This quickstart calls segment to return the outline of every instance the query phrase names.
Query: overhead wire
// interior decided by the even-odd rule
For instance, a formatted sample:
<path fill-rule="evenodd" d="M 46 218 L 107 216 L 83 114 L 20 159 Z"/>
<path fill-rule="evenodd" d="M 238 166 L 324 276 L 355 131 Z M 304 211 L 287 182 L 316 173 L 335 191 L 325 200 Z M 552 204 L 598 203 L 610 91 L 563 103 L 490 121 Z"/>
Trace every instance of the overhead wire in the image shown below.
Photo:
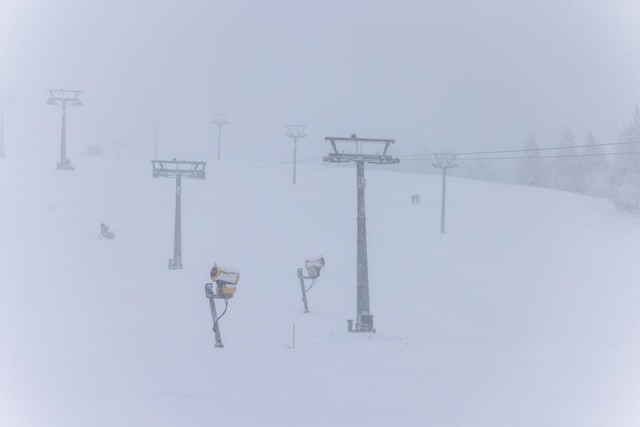
<path fill-rule="evenodd" d="M 530 157 L 524 156 L 502 157 L 469 157 L 455 158 L 456 161 L 479 160 L 533 160 L 537 159 L 560 158 L 569 158 L 592 157 L 605 156 L 628 155 L 640 155 L 640 152 L 616 152 L 612 153 L 585 153 L 581 154 L 541 156 Z"/>
<path fill-rule="evenodd" d="M 576 148 L 598 147 L 626 145 L 633 144 L 640 144 L 640 139 L 635 141 L 624 141 L 613 143 L 587 144 L 583 145 L 577 145 L 565 147 L 547 147 L 524 149 L 501 150 L 466 152 L 458 152 L 446 153 L 449 154 L 458 156 L 469 155 L 501 154 L 514 153 L 520 153 L 555 150 L 564 150 Z M 409 159 L 431 158 L 431 155 L 408 155 L 404 156 L 399 156 L 400 158 Z"/>
<path fill-rule="evenodd" d="M 229 169 L 219 171 L 221 172 L 227 172 L 247 170 L 266 168 L 270 167 L 286 165 L 293 164 L 293 161 L 286 161 L 288 162 L 283 162 L 268 164 L 259 165 L 244 167 Z M 307 162 L 309 161 L 321 159 L 323 157 L 315 157 L 312 158 L 297 160 L 297 163 Z"/>

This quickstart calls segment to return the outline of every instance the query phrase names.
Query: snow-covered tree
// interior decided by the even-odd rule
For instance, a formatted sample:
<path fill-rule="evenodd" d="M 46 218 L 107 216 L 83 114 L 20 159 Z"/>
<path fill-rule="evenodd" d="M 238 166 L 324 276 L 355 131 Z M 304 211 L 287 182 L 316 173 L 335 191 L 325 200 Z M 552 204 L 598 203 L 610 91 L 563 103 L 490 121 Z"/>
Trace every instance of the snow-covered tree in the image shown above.
<path fill-rule="evenodd" d="M 619 137 L 619 142 L 625 143 L 616 147 L 615 152 L 620 154 L 614 156 L 611 176 L 612 192 L 611 196 L 618 207 L 640 214 L 640 111 L 637 106 L 634 115 L 630 124 L 624 128 Z"/>
<path fill-rule="evenodd" d="M 575 157 L 578 153 L 575 147 L 573 137 L 569 129 L 565 128 L 562 134 L 559 145 L 560 149 L 554 151 L 553 156 L 557 156 L 557 158 L 549 159 L 550 171 L 549 175 L 550 179 L 550 187 L 568 191 L 579 192 L 581 187 L 579 169 L 579 159 Z"/>
<path fill-rule="evenodd" d="M 525 152 L 522 160 L 519 160 L 518 171 L 519 182 L 524 185 L 535 186 L 540 186 L 544 185 L 543 172 L 543 166 L 540 158 L 540 152 L 536 150 L 539 148 L 534 135 L 531 134 L 525 142 L 524 147 L 525 150 L 534 150 Z"/>
<path fill-rule="evenodd" d="M 586 139 L 584 150 L 583 148 L 581 155 L 585 156 L 580 159 L 581 172 L 584 194 L 591 195 L 597 197 L 605 197 L 608 193 L 609 184 L 608 180 L 609 166 L 607 158 L 604 156 L 605 152 L 601 147 L 594 145 L 598 143 L 590 132 Z"/>

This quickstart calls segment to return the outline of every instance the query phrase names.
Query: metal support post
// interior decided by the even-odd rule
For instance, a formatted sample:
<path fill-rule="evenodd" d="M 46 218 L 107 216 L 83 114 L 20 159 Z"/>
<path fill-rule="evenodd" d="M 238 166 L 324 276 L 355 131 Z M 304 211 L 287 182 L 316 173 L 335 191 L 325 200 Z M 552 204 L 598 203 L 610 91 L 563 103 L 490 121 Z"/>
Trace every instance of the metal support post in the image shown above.
<path fill-rule="evenodd" d="M 176 192 L 175 215 L 174 242 L 174 257 L 170 266 L 170 269 L 182 269 L 181 240 L 181 194 L 182 190 L 181 183 L 182 177 L 179 173 L 176 177 Z"/>
<path fill-rule="evenodd" d="M 442 190 L 441 213 L 441 233 L 445 233 L 445 217 L 446 195 L 446 180 L 447 168 L 442 168 Z"/>
<path fill-rule="evenodd" d="M 297 140 L 306 137 L 306 135 L 304 132 L 306 126 L 302 125 L 287 125 L 288 131 L 286 136 L 292 138 L 293 142 L 293 184 L 296 185 L 297 163 Z"/>
<path fill-rule="evenodd" d="M 358 138 L 354 133 L 349 137 L 328 137 L 324 139 L 331 144 L 333 151 L 328 156 L 324 157 L 324 161 L 335 163 L 355 162 L 357 167 L 357 304 L 357 312 L 355 328 L 351 319 L 347 323 L 349 332 L 375 332 L 373 321 L 373 316 L 370 311 L 367 248 L 367 239 L 365 205 L 365 193 L 366 183 L 364 173 L 364 164 L 368 163 L 381 165 L 399 163 L 399 159 L 387 154 L 389 147 L 396 140 L 386 139 Z M 338 148 L 337 143 L 345 143 L 350 144 L 355 143 L 354 147 L 355 153 L 346 153 Z M 374 154 L 366 154 L 366 146 L 383 145 L 382 149 L 376 149 Z"/>
<path fill-rule="evenodd" d="M 220 125 L 218 125 L 218 135 L 217 154 L 217 160 L 220 160 L 221 158 L 221 132 L 222 126 Z"/>
<path fill-rule="evenodd" d="M 298 277 L 299 277 L 302 295 L 302 299 L 304 306 L 304 311 L 305 313 L 309 313 L 308 304 L 306 294 L 306 290 L 303 273 L 303 269 L 301 268 L 297 270 Z"/>
<path fill-rule="evenodd" d="M 458 167 L 454 164 L 456 156 L 455 154 L 443 153 L 433 153 L 437 163 L 432 164 L 436 168 L 442 169 L 442 191 L 441 214 L 441 233 L 444 234 L 445 232 L 445 222 L 446 190 L 446 178 L 448 169 Z"/>
<path fill-rule="evenodd" d="M 212 123 L 218 125 L 218 130 L 217 153 L 217 160 L 221 160 L 221 132 L 222 126 L 230 123 L 228 120 L 228 115 L 221 113 L 214 113 L 212 119 Z"/>
<path fill-rule="evenodd" d="M 295 186 L 296 182 L 296 178 L 297 160 L 297 138 L 294 138 L 294 142 L 293 159 L 293 183 Z"/>
<path fill-rule="evenodd" d="M 356 161 L 357 169 L 357 308 L 356 329 L 365 332 L 371 332 L 371 330 L 364 330 L 361 320 L 361 316 L 370 314 L 369 294 L 368 273 L 367 243 L 366 234 L 365 195 L 366 183 L 364 173 L 364 161 Z M 372 315 L 370 329 L 373 329 Z"/>
<path fill-rule="evenodd" d="M 215 303 L 215 299 L 211 283 L 207 283 L 205 286 L 205 293 L 208 298 L 210 303 L 210 307 L 213 323 L 213 330 L 215 337 L 215 347 L 220 348 L 224 347 L 221 340 L 221 336 L 218 321 L 218 317 Z"/>
<path fill-rule="evenodd" d="M 4 136 L 4 111 L 5 101 L 6 97 L 1 94 L 0 95 L 0 158 L 2 158 L 6 157 L 5 151 Z"/>
<path fill-rule="evenodd" d="M 66 157 L 66 103 L 64 100 L 62 103 L 62 111 L 61 134 L 61 145 L 60 158 L 60 162 L 57 169 L 65 169 L 65 165 L 69 162 Z"/>
<path fill-rule="evenodd" d="M 176 181 L 175 223 L 174 228 L 174 255 L 173 259 L 169 259 L 168 269 L 182 269 L 181 234 L 181 208 L 182 178 L 191 178 L 204 180 L 206 176 L 205 167 L 206 169 L 206 162 L 196 161 L 179 161 L 174 158 L 173 160 L 152 160 L 152 175 L 154 178 L 163 177 L 171 178 L 175 177 Z"/>
<path fill-rule="evenodd" d="M 67 105 L 72 106 L 81 106 L 82 104 L 78 98 L 81 91 L 75 90 L 66 90 L 61 89 L 57 90 L 50 90 L 50 97 L 47 103 L 51 105 L 61 105 L 62 112 L 61 123 L 61 136 L 60 157 L 60 161 L 57 165 L 57 170 L 73 170 L 74 167 L 67 157 L 66 142 L 66 121 Z"/>

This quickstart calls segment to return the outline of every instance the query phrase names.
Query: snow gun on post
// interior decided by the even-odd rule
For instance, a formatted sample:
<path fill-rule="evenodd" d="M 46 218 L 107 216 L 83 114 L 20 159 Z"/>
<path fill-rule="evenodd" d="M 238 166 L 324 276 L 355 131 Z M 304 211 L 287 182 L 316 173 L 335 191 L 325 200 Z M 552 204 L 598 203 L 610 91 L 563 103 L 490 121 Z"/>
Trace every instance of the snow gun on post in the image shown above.
<path fill-rule="evenodd" d="M 233 296 L 236 290 L 237 284 L 239 280 L 239 272 L 232 269 L 219 266 L 215 263 L 210 274 L 211 282 L 205 284 L 205 296 L 209 299 L 211 312 L 213 321 L 213 329 L 215 336 L 215 347 L 219 348 L 223 348 L 218 321 L 223 317 L 228 308 L 228 302 Z M 225 306 L 224 311 L 218 317 L 215 302 L 216 299 L 223 299 Z"/>
<path fill-rule="evenodd" d="M 303 273 L 303 269 L 299 268 L 297 272 L 300 283 L 302 294 L 302 299 L 304 306 L 304 312 L 309 314 L 308 304 L 306 295 L 315 285 L 322 269 L 325 265 L 325 261 L 322 255 L 318 257 L 313 257 L 306 259 L 304 265 L 307 272 L 306 277 Z M 311 285 L 307 288 L 305 284 L 305 280 L 311 280 Z"/>

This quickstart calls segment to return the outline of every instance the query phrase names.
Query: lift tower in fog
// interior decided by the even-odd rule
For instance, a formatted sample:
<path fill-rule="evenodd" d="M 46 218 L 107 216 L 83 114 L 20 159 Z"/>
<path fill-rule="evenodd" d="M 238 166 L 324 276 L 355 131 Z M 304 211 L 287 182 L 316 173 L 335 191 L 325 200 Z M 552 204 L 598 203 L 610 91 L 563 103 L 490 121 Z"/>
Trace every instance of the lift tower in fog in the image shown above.
<path fill-rule="evenodd" d="M 217 160 L 221 160 L 221 135 L 222 127 L 230 123 L 228 119 L 228 114 L 222 113 L 214 113 L 213 112 L 211 122 L 218 126 L 218 135 L 217 156 Z"/>
<path fill-rule="evenodd" d="M 435 168 L 442 169 L 442 180 L 441 215 L 441 233 L 445 233 L 445 216 L 446 194 L 446 178 L 448 169 L 457 167 L 457 164 L 455 164 L 456 155 L 452 153 L 432 153 L 436 161 L 433 165 Z"/>
<path fill-rule="evenodd" d="M 163 177 L 176 177 L 176 183 L 175 225 L 174 230 L 174 258 L 169 260 L 169 269 L 183 269 L 182 263 L 181 226 L 181 204 L 182 182 L 182 177 L 189 178 L 200 179 L 204 180 L 206 176 L 205 168 L 207 162 L 197 161 L 179 161 L 174 159 L 172 160 L 152 160 L 152 175 L 154 178 Z"/>
<path fill-rule="evenodd" d="M 5 103 L 9 102 L 14 100 L 13 96 L 8 92 L 4 91 L 0 91 L 0 158 L 6 157 L 5 149 L 4 136 L 4 113 Z"/>
<path fill-rule="evenodd" d="M 296 185 L 296 178 L 297 156 L 297 143 L 298 139 L 301 139 L 307 136 L 304 132 L 306 127 L 305 125 L 287 125 L 288 133 L 287 131 L 286 136 L 292 139 L 294 144 L 293 147 L 293 184 Z"/>
<path fill-rule="evenodd" d="M 154 145 L 154 160 L 158 160 L 158 130 L 162 123 L 159 119 L 155 119 L 149 124 L 153 127 Z"/>
<path fill-rule="evenodd" d="M 81 106 L 82 104 L 78 98 L 81 91 L 77 90 L 67 90 L 60 89 L 56 90 L 49 90 L 50 97 L 47 103 L 51 105 L 61 105 L 62 109 L 61 141 L 60 161 L 57 165 L 57 170 L 74 170 L 73 164 L 67 159 L 66 152 L 66 111 L 67 105 L 72 106 Z"/>
<path fill-rule="evenodd" d="M 387 154 L 388 147 L 396 141 L 389 139 L 380 139 L 358 138 L 354 134 L 349 137 L 325 137 L 326 141 L 330 142 L 333 152 L 324 157 L 324 161 L 334 163 L 356 162 L 357 175 L 357 309 L 356 324 L 354 329 L 352 320 L 348 320 L 348 332 L 375 332 L 373 321 L 373 316 L 370 312 L 368 274 L 367 245 L 365 203 L 365 191 L 366 183 L 364 173 L 364 163 L 381 164 L 398 164 L 400 160 Z M 346 154 L 344 150 L 338 150 L 337 143 L 353 144 L 354 152 Z M 379 151 L 374 151 L 374 154 L 364 154 L 371 145 L 383 148 Z"/>

